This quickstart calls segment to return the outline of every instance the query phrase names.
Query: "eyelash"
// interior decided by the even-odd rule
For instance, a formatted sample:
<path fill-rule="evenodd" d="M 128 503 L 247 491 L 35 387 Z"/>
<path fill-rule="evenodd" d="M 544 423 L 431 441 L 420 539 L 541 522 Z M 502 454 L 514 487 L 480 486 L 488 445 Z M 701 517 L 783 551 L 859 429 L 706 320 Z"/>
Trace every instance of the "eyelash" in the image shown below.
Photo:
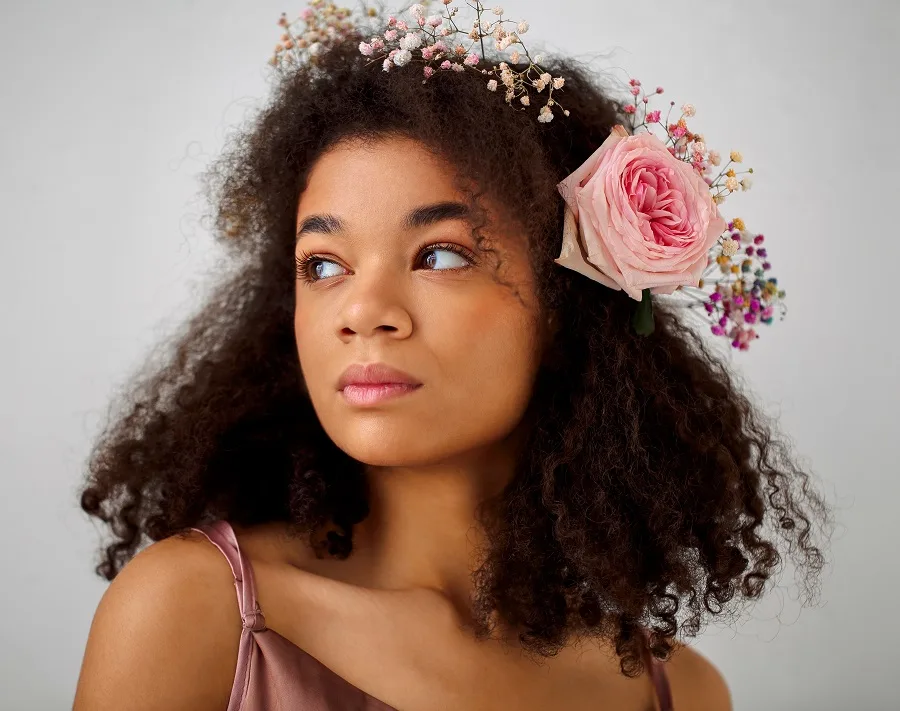
<path fill-rule="evenodd" d="M 317 283 L 329 278 L 314 278 L 310 276 L 310 267 L 313 262 L 322 261 L 336 263 L 332 260 L 319 255 L 302 251 L 296 257 L 296 268 L 297 278 L 309 285 Z M 470 264 L 465 267 L 458 267 L 434 271 L 453 272 L 464 270 L 475 264 L 475 260 L 466 248 L 453 243 L 438 243 L 428 245 L 418 252 L 417 258 L 423 254 L 432 251 L 449 251 L 464 257 Z"/>

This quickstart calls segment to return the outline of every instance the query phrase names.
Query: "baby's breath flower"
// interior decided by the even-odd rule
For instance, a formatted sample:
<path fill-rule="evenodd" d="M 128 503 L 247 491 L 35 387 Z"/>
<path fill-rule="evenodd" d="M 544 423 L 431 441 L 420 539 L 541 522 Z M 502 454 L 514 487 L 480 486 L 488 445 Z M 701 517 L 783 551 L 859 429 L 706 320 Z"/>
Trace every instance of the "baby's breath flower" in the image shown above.
<path fill-rule="evenodd" d="M 562 77 L 557 77 L 553 79 L 553 88 L 556 89 L 561 89 L 565 83 L 565 79 Z"/>
<path fill-rule="evenodd" d="M 685 116 L 691 117 L 695 116 L 696 110 L 694 104 L 687 103 L 682 106 L 682 110 Z"/>
<path fill-rule="evenodd" d="M 512 89 L 508 89 L 505 95 L 505 100 L 507 103 L 511 102 L 514 97 L 514 90 Z"/>
<path fill-rule="evenodd" d="M 543 62 L 545 58 L 543 54 L 537 54 L 534 59 L 534 64 L 539 64 Z"/>
<path fill-rule="evenodd" d="M 444 18 L 439 15 L 433 15 L 426 18 L 426 23 L 432 27 L 440 27 L 443 23 Z"/>
<path fill-rule="evenodd" d="M 406 49 L 401 49 L 395 54 L 393 58 L 393 62 L 398 66 L 403 66 L 409 63 L 412 58 L 412 54 L 410 50 Z"/>
<path fill-rule="evenodd" d="M 524 34 L 528 31 L 529 27 L 529 23 L 525 21 L 520 21 L 517 26 L 517 30 L 519 34 Z"/>
<path fill-rule="evenodd" d="M 521 56 L 518 50 L 514 50 L 510 55 L 510 59 L 514 64 L 519 62 L 519 60 Z"/>
<path fill-rule="evenodd" d="M 418 18 L 419 17 L 424 15 L 424 9 L 423 5 L 417 3 L 413 5 L 409 8 L 409 12 L 414 16 Z"/>
<path fill-rule="evenodd" d="M 408 50 L 416 49 L 422 45 L 422 37 L 417 33 L 411 32 L 402 37 L 399 43 L 402 48 Z"/>
<path fill-rule="evenodd" d="M 738 163 L 742 163 L 742 154 L 738 151 L 732 151 L 730 154 L 730 158 L 732 162 Z"/>
<path fill-rule="evenodd" d="M 728 257 L 730 257 L 736 254 L 738 250 L 738 245 L 737 241 L 728 237 L 722 245 L 722 254 Z"/>
<path fill-rule="evenodd" d="M 737 189 L 739 185 L 738 180 L 734 177 L 728 177 L 725 182 L 725 186 L 728 190 L 733 192 Z"/>
<path fill-rule="evenodd" d="M 492 9 L 493 14 L 500 16 L 502 15 L 504 11 L 502 7 L 501 6 L 497 6 Z"/>
<path fill-rule="evenodd" d="M 544 106 L 540 111 L 537 120 L 542 123 L 548 123 L 553 120 L 553 115 L 552 111 L 549 106 Z"/>
<path fill-rule="evenodd" d="M 752 186 L 752 179 L 748 177 L 740 181 L 741 186 L 743 191 L 749 190 Z"/>
<path fill-rule="evenodd" d="M 708 158 L 711 165 L 715 166 L 719 166 L 721 162 L 721 157 L 719 152 L 714 150 L 709 152 Z"/>
<path fill-rule="evenodd" d="M 492 79 L 487 82 L 487 88 L 491 91 L 496 91 L 498 84 L 498 82 L 494 79 Z"/>
<path fill-rule="evenodd" d="M 520 98 L 521 103 L 526 106 L 530 106 L 530 97 L 526 94 Z"/>

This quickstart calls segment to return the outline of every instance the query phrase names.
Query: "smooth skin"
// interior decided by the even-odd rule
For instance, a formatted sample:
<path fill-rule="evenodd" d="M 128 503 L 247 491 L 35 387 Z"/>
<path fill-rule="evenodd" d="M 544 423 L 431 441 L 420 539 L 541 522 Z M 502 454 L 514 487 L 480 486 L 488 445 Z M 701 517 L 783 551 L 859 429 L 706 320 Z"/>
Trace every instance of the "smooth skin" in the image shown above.
<path fill-rule="evenodd" d="M 401 711 L 484 711 L 515 708 L 520 711 L 650 711 L 658 708 L 648 674 L 632 680 L 620 675 L 617 658 L 606 643 L 583 641 L 538 664 L 521 654 L 511 633 L 505 641 L 477 642 L 458 628 L 469 616 L 470 574 L 486 544 L 474 513 L 478 503 L 513 477 L 513 459 L 525 433 L 525 407 L 554 328 L 552 317 L 539 311 L 525 251 L 520 247 L 513 222 L 497 220 L 484 232 L 504 259 L 499 281 L 490 257 L 478 253 L 465 215 L 445 206 L 463 202 L 450 167 L 417 143 L 405 138 L 385 138 L 373 143 L 344 142 L 318 159 L 298 204 L 298 257 L 313 258 L 296 284 L 295 332 L 299 359 L 311 401 L 325 430 L 339 447 L 366 465 L 372 514 L 354 529 L 354 553 L 347 561 L 318 560 L 305 542 L 289 537 L 280 523 L 236 529 L 239 543 L 254 565 L 260 604 L 269 626 L 354 685 Z M 153 543 L 128 563 L 106 591 L 94 616 L 76 693 L 73 711 L 222 711 L 227 705 L 234 677 L 241 623 L 231 571 L 222 554 L 200 534 Z M 731 711 L 730 692 L 720 672 L 699 653 L 681 643 L 666 666 L 677 711 Z M 337 379 L 348 364 L 381 361 L 412 374 L 424 384 L 416 392 L 373 406 L 350 405 L 337 389 Z"/>

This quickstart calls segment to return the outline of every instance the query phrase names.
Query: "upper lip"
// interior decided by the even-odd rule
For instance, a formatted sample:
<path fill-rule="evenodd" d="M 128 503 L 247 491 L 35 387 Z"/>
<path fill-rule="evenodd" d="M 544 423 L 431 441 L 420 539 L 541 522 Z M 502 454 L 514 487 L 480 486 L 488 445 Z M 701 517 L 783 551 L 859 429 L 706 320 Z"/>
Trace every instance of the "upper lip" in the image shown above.
<path fill-rule="evenodd" d="M 421 385 L 419 381 L 409 374 L 383 363 L 354 364 L 345 369 L 338 382 L 338 389 L 342 391 L 347 385 L 363 384 L 367 385 L 388 384 L 398 384 Z"/>

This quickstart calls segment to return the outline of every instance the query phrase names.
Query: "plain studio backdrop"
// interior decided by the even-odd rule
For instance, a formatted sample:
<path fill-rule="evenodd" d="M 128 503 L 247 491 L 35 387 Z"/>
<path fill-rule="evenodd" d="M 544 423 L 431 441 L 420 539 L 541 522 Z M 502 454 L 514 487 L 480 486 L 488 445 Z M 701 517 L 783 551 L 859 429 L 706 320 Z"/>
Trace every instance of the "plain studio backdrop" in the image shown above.
<path fill-rule="evenodd" d="M 898 436 L 897 300 L 897 142 L 900 11 L 896 0 L 768 2 L 642 0 L 638 2 L 502 0 L 509 18 L 529 20 L 527 47 L 605 58 L 597 66 L 666 90 L 656 107 L 692 102 L 698 110 L 690 125 L 725 155 L 735 148 L 756 171 L 753 189 L 730 197 L 722 210 L 768 236 L 773 272 L 787 293 L 788 319 L 767 328 L 749 352 L 729 356 L 768 413 L 773 414 L 835 508 L 838 521 L 817 605 L 801 608 L 790 566 L 765 599 L 736 621 L 708 626 L 693 644 L 724 672 L 737 709 L 897 709 L 895 601 L 900 572 L 897 560 Z M 107 583 L 92 573 L 101 531 L 79 510 L 77 493 L 93 438 L 106 417 L 108 401 L 155 344 L 195 309 L 215 250 L 204 226 L 196 176 L 219 150 L 228 131 L 265 98 L 268 59 L 281 31 L 275 23 L 283 10 L 294 19 L 306 4 L 267 0 L 170 0 L 155 3 L 6 1 L 0 31 L 2 189 L 0 402 L 2 466 L 2 645 L 0 706 L 4 709 L 69 709 L 91 619 Z"/>

